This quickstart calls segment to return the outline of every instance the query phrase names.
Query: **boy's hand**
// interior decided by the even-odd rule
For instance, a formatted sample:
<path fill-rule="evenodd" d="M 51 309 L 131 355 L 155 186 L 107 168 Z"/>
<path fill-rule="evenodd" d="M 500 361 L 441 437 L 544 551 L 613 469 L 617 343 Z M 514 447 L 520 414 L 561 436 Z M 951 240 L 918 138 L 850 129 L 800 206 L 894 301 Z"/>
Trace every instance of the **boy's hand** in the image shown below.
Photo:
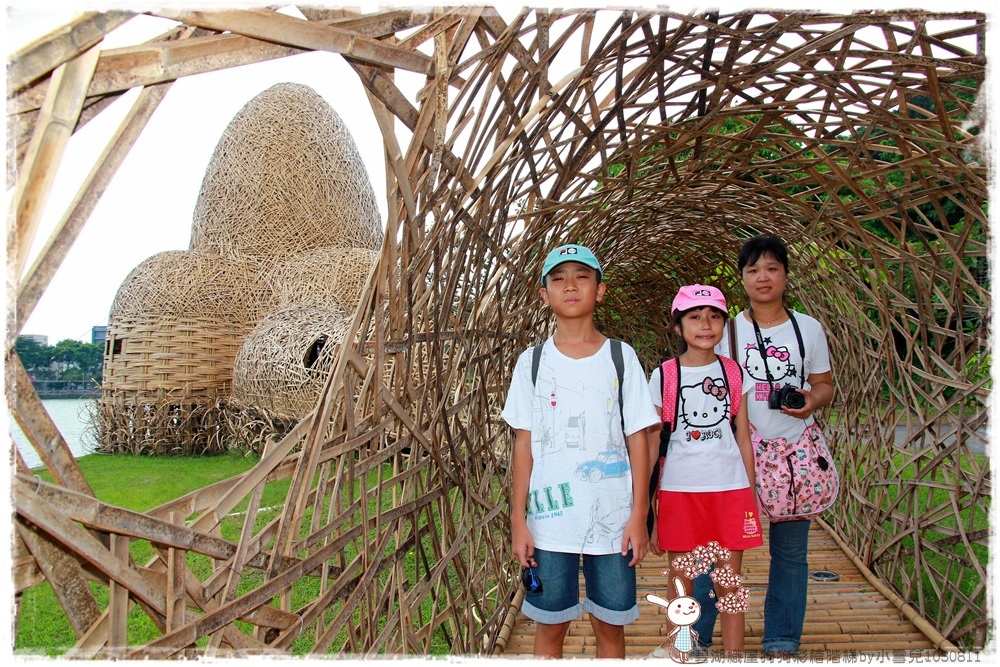
<path fill-rule="evenodd" d="M 632 559 L 629 563 L 630 568 L 638 565 L 645 557 L 649 549 L 649 537 L 646 529 L 645 518 L 633 514 L 626 525 L 622 537 L 622 556 L 627 555 L 628 548 L 631 547 L 633 555 Z"/>
<path fill-rule="evenodd" d="M 537 567 L 537 564 L 533 557 L 534 551 L 533 538 L 525 523 L 521 522 L 520 526 L 516 524 L 512 525 L 512 539 L 513 551 L 519 562 L 522 567 Z"/>

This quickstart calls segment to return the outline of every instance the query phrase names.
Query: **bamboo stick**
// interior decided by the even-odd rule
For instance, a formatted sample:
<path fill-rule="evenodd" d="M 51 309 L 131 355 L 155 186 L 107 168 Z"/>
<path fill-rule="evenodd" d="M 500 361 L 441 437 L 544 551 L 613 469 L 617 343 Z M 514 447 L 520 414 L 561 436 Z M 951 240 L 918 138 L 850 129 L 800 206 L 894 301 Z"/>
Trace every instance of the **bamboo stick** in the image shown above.
<path fill-rule="evenodd" d="M 39 456 L 48 471 L 58 483 L 72 490 L 92 497 L 94 493 L 66 442 L 43 405 L 15 350 L 11 348 L 7 354 L 5 367 L 9 375 L 13 375 L 14 392 L 6 391 L 8 407 L 12 415 Z"/>
<path fill-rule="evenodd" d="M 123 658 L 128 645 L 127 632 L 128 625 L 129 595 L 128 589 L 117 580 L 112 577 L 109 594 L 110 628 L 108 646 L 108 656 L 112 659 L 119 659 Z M 129 560 L 129 538 L 119 535 L 112 535 L 110 552 L 112 557 L 124 562 Z"/>
<path fill-rule="evenodd" d="M 9 58 L 10 64 L 7 69 L 7 84 L 8 96 L 19 91 L 63 64 L 77 57 L 102 41 L 105 35 L 130 19 L 135 13 L 123 11 L 108 11 L 106 12 L 85 12 L 67 24 L 11 54 Z"/>
<path fill-rule="evenodd" d="M 10 207 L 16 219 L 16 249 L 13 267 L 15 279 L 21 276 L 51 187 L 63 153 L 75 126 L 100 52 L 96 46 L 85 53 L 60 66 L 52 76 L 52 84 L 39 117 L 36 122 L 33 136 L 25 156 Z"/>
<path fill-rule="evenodd" d="M 430 73 L 432 65 L 429 57 L 332 26 L 321 25 L 269 11 L 251 9 L 247 10 L 209 11 L 159 10 L 155 14 L 190 25 L 195 25 L 215 30 L 237 33 L 272 42 L 313 50 L 324 50 L 352 57 L 381 66 L 395 67 L 424 74 Z"/>
<path fill-rule="evenodd" d="M 16 304 L 16 316 L 11 333 L 18 334 L 32 312 L 114 176 L 150 118 L 171 87 L 172 83 L 144 89 L 93 167 L 80 189 L 19 286 Z"/>
<path fill-rule="evenodd" d="M 864 576 L 866 580 L 896 606 L 917 628 L 931 639 L 936 647 L 947 652 L 959 652 L 960 649 L 953 644 L 925 619 L 908 603 L 881 581 L 854 552 L 850 547 L 832 528 L 822 517 L 817 517 L 816 521 L 827 531 L 837 544 L 858 568 Z"/>
<path fill-rule="evenodd" d="M 51 587 L 71 626 L 78 637 L 82 636 L 91 625 L 97 621 L 101 614 L 100 610 L 80 565 L 62 545 L 30 523 L 17 519 L 15 523 L 17 539 L 24 541 Z"/>

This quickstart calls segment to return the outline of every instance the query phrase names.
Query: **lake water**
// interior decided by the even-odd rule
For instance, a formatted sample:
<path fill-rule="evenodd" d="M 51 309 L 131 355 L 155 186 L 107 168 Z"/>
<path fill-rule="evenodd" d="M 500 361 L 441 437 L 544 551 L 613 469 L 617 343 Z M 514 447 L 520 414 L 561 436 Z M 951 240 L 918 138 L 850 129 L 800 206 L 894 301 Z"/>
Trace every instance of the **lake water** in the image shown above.
<path fill-rule="evenodd" d="M 69 445 L 71 452 L 77 457 L 90 453 L 96 449 L 96 444 L 87 430 L 89 415 L 88 408 L 96 402 L 92 399 L 81 399 L 63 398 L 61 399 L 42 399 L 43 405 Z M 34 468 L 43 465 L 40 458 L 17 424 L 8 412 L 9 430 L 17 447 L 29 468 Z"/>

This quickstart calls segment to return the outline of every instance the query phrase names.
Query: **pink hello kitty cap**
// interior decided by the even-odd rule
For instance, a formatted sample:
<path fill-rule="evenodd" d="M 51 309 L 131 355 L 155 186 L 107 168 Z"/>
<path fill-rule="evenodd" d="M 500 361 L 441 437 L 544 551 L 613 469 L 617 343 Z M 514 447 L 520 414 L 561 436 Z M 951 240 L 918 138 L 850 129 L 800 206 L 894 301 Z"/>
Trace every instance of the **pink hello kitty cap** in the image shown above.
<path fill-rule="evenodd" d="M 707 306 L 715 307 L 728 315 L 728 307 L 723 293 L 716 287 L 698 284 L 681 287 L 673 300 L 671 312 L 672 316 L 679 311 L 685 311 L 695 308 Z"/>

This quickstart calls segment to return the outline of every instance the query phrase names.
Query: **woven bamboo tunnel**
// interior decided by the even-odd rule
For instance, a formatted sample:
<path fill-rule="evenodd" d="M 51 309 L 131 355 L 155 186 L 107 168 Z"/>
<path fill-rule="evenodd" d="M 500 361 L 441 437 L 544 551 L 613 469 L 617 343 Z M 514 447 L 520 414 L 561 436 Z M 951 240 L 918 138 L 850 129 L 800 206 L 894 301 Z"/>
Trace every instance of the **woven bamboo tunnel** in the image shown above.
<path fill-rule="evenodd" d="M 950 641 L 965 648 L 982 647 L 993 625 L 986 592 L 991 481 L 983 446 L 990 390 L 987 119 L 981 98 L 986 66 L 986 18 L 983 14 L 753 12 L 680 14 L 667 11 L 450 8 L 431 11 L 395 10 L 362 15 L 306 7 L 306 22 L 266 12 L 167 12 L 171 18 L 247 40 L 246 60 L 288 55 L 287 44 L 316 49 L 317 41 L 346 56 L 368 92 L 382 135 L 389 175 L 385 242 L 313 411 L 268 450 L 251 472 L 147 513 L 176 522 L 155 532 L 139 521 L 97 522 L 80 496 L 30 478 L 15 479 L 17 520 L 59 537 L 71 562 L 94 563 L 86 537 L 56 521 L 49 507 L 68 508 L 83 527 L 156 543 L 160 555 L 147 569 L 170 572 L 188 588 L 151 595 L 140 570 L 127 564 L 105 576 L 119 583 L 108 630 L 79 610 L 70 611 L 85 629 L 73 655 L 145 657 L 227 654 L 489 654 L 515 607 L 518 569 L 510 553 L 507 510 L 512 434 L 499 417 L 516 356 L 550 332 L 553 324 L 538 295 L 541 257 L 556 244 L 569 240 L 592 245 L 607 269 L 608 295 L 597 311 L 603 332 L 633 343 L 647 369 L 671 351 L 664 311 L 678 285 L 698 281 L 719 284 L 736 308 L 745 305 L 734 256 L 744 238 L 759 232 L 779 233 L 790 243 L 792 303 L 820 320 L 829 335 L 838 395 L 822 417 L 842 476 L 841 498 L 825 518 L 859 560 Z M 141 646 L 125 646 L 122 628 L 129 599 L 140 599 L 163 635 Z M 257 523 L 261 486 L 283 478 L 292 482 L 279 515 Z M 246 500 L 240 541 L 216 541 L 224 518 Z M 214 574 L 200 578 L 182 564 L 195 551 L 216 560 Z M 204 49 L 236 48 L 229 35 L 216 34 L 195 44 Z M 35 88 L 26 82 L 13 101 L 27 109 Z M 175 34 L 181 43 L 202 38 L 194 31 Z M 17 581 L 30 582 L 31 560 Z"/>

